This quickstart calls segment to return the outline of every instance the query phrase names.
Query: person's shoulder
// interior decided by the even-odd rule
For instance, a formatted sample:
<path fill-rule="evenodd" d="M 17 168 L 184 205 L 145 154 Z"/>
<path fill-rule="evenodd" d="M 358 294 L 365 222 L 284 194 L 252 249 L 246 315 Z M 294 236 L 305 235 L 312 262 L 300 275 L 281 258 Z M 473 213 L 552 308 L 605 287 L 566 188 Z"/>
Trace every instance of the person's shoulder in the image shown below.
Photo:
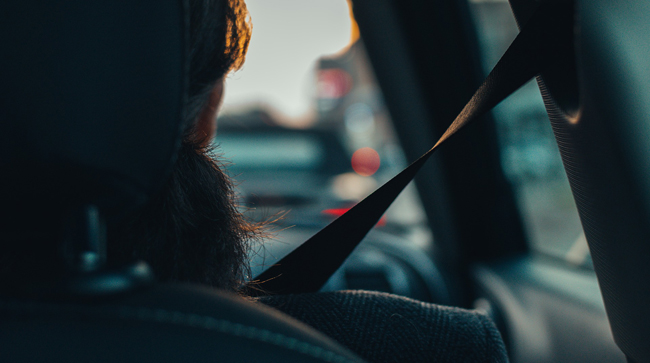
<path fill-rule="evenodd" d="M 398 361 L 421 362 L 508 362 L 504 345 L 499 332 L 489 317 L 479 311 L 439 305 L 381 292 L 361 291 L 356 290 L 302 294 L 268 296 L 255 299 L 259 302 L 277 309 L 313 327 L 338 341 L 371 362 L 391 362 Z"/>

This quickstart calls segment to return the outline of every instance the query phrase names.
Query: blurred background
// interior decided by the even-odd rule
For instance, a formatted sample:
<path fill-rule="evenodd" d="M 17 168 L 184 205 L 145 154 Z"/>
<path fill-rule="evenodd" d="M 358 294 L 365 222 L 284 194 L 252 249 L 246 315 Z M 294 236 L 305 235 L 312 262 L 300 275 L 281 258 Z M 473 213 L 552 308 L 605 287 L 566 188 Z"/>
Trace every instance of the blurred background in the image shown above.
<path fill-rule="evenodd" d="M 251 261 L 254 276 L 278 260 L 404 168 L 407 164 L 374 76 L 348 2 L 344 0 L 247 0 L 254 31 L 244 68 L 227 78 L 225 99 L 218 121 L 217 152 L 229 161 L 228 172 L 236 181 L 242 210 L 256 221 L 273 221 L 271 238 L 252 252 Z M 590 265 L 587 247 L 549 123 L 536 85 L 531 82 L 494 110 L 502 146 L 501 157 L 505 173 L 514 185 L 532 248 L 539 253 L 583 266 Z M 415 187 L 410 185 L 402 194 L 341 270 L 330 281 L 325 289 L 361 288 L 390 292 L 430 301 L 444 302 L 448 297 L 444 282 L 429 256 L 435 243 Z M 478 28 L 486 75 L 518 32 L 506 0 L 472 0 L 470 6 Z"/>

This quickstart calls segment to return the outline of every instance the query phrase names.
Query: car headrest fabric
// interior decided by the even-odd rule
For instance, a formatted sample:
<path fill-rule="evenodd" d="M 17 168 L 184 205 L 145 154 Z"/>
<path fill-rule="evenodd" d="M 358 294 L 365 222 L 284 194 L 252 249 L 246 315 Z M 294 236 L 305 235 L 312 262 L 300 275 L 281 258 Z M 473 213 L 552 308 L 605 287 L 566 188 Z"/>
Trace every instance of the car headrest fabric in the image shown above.
<path fill-rule="evenodd" d="M 0 42 L 2 49 L 0 60 L 0 168 L 3 172 L 0 199 L 5 210 L 29 209 L 38 211 L 51 205 L 95 204 L 103 211 L 120 210 L 142 202 L 159 186 L 170 168 L 180 139 L 187 68 L 185 5 L 183 1 L 97 1 L 72 0 L 68 1 L 0 1 Z"/>

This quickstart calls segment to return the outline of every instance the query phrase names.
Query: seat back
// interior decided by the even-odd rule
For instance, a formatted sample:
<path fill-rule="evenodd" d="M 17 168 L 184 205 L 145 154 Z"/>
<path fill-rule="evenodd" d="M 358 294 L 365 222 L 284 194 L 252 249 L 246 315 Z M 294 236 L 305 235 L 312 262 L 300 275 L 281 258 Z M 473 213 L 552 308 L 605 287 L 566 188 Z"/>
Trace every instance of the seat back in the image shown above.
<path fill-rule="evenodd" d="M 358 363 L 363 362 L 328 338 L 303 324 L 281 313 L 244 300 L 238 296 L 196 286 L 167 284 L 155 286 L 125 295 L 91 302 L 70 301 L 66 302 L 40 301 L 11 298 L 0 298 L 0 338 L 0 360 L 7 362 L 81 362 L 122 363 L 135 362 L 224 362 L 228 363 L 243 362 L 325 362 Z"/>

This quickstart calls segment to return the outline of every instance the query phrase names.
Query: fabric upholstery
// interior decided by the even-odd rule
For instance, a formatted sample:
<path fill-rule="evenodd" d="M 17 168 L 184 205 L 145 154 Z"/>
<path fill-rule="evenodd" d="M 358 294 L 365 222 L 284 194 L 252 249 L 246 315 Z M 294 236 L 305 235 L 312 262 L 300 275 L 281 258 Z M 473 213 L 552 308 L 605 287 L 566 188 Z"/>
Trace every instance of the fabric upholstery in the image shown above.
<path fill-rule="evenodd" d="M 495 325 L 487 316 L 475 311 L 426 303 L 385 293 L 362 291 L 341 291 L 333 292 L 259 297 L 257 301 L 275 308 L 313 327 L 329 336 L 370 362 L 376 363 L 401 362 L 447 362 L 451 363 L 468 362 L 486 362 L 495 363 L 508 361 L 504 343 Z"/>
<path fill-rule="evenodd" d="M 349 363 L 362 361 L 322 334 L 283 314 L 259 304 L 254 304 L 239 296 L 209 288 L 186 284 L 159 284 L 148 289 L 96 301 L 48 301 L 11 297 L 0 297 L 0 362 L 153 362 L 157 363 L 170 362 L 278 362 L 334 362 Z"/>
<path fill-rule="evenodd" d="M 23 218 L 34 219 L 45 209 L 55 209 L 42 219 L 59 217 L 64 206 L 76 206 L 90 203 L 99 207 L 105 216 L 119 215 L 144 201 L 158 190 L 169 173 L 180 143 L 187 68 L 185 1 L 97 1 L 69 0 L 63 1 L 0 1 L 0 42 L 5 50 L 0 60 L 0 120 L 3 130 L 0 136 L 0 168 L 12 177 L 3 178 L 0 193 L 4 208 L 17 211 L 15 220 L 1 221 L 3 230 L 12 229 L 17 222 L 23 228 Z"/>

